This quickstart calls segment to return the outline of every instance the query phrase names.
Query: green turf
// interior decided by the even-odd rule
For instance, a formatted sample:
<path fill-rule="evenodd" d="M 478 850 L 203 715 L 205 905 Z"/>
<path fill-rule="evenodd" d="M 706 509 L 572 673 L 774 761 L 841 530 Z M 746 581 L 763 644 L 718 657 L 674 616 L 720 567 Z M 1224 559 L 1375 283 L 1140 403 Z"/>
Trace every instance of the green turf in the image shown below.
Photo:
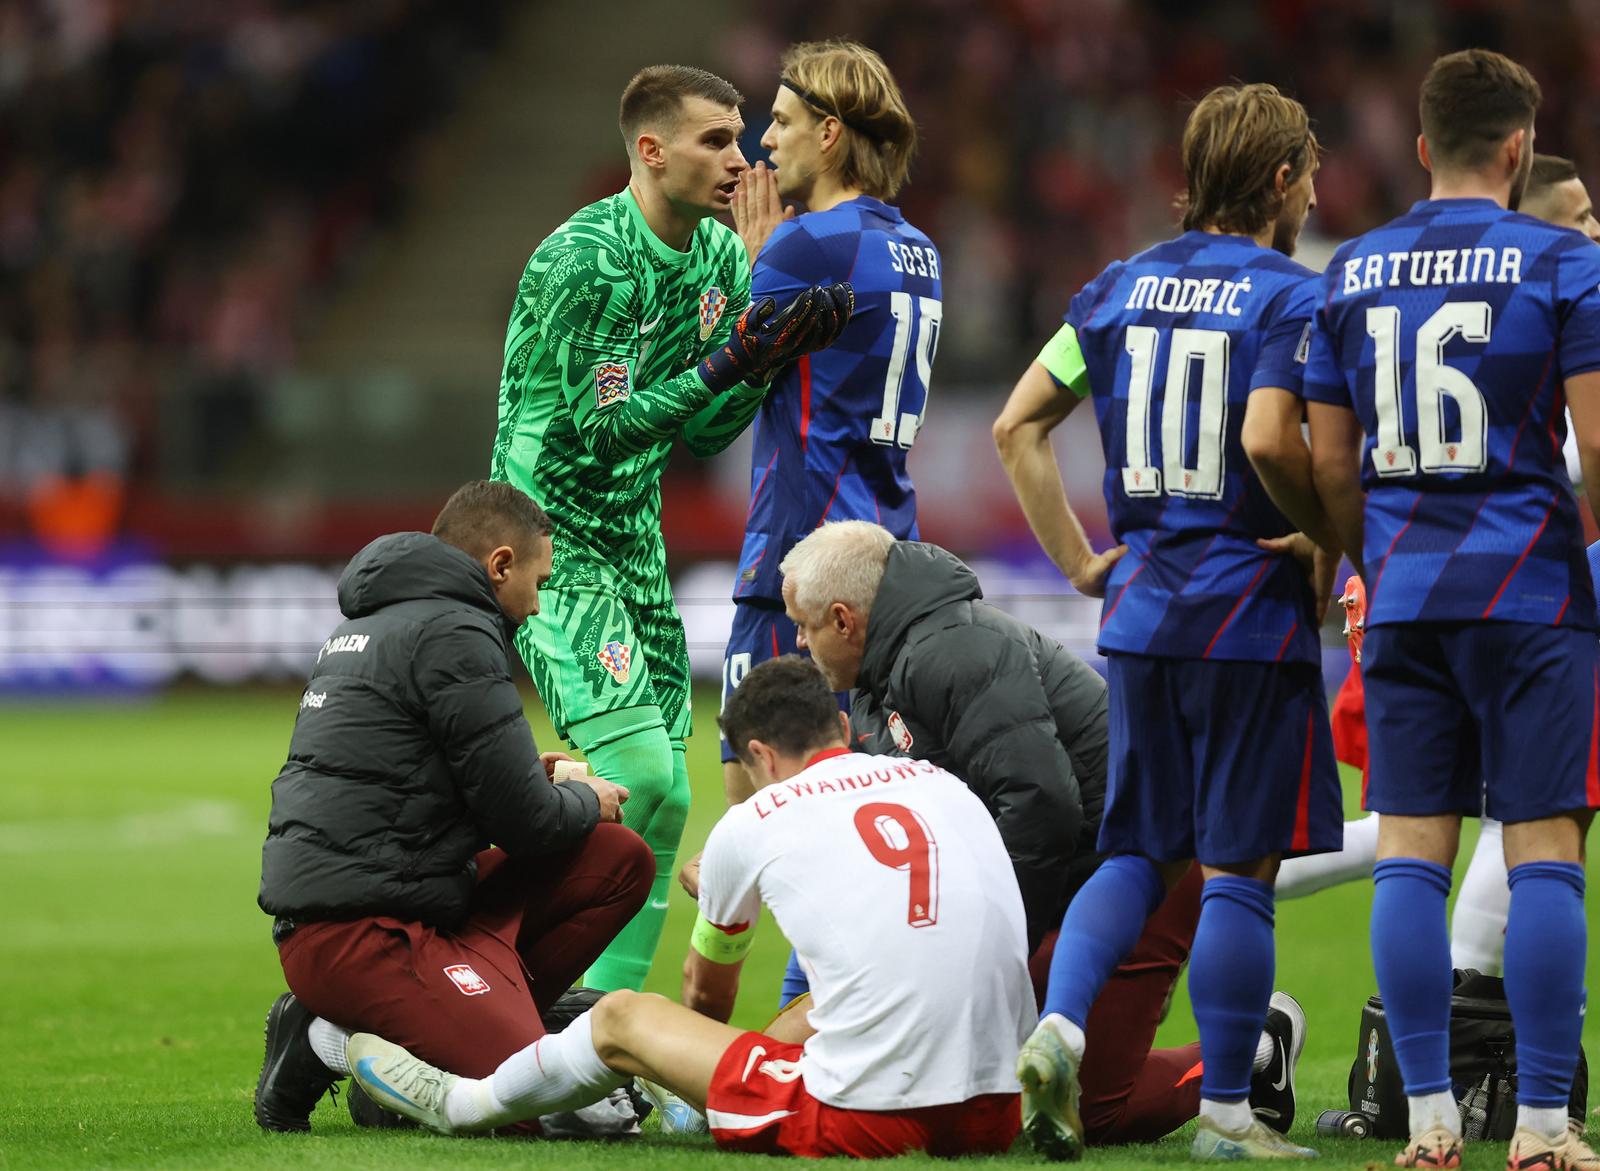
<path fill-rule="evenodd" d="M 283 984 L 264 918 L 254 903 L 270 781 L 282 759 L 296 707 L 296 691 L 195 691 L 140 703 L 0 707 L 0 928 L 0 1168 L 109 1167 L 300 1167 L 332 1169 L 491 1166 L 690 1168 L 715 1160 L 731 1166 L 751 1157 L 718 1154 L 706 1143 L 649 1136 L 642 1142 L 614 1145 L 447 1140 L 421 1135 L 357 1133 L 340 1106 L 319 1107 L 313 1136 L 262 1136 L 251 1121 L 250 1098 L 259 1064 L 263 1013 Z M 1365 939 L 1369 892 L 1364 883 L 1285 905 L 1279 910 L 1279 986 L 1295 992 L 1307 1009 L 1312 1029 L 1301 1071 L 1303 1139 L 1318 1109 L 1341 1104 L 1361 1003 L 1373 986 Z M 689 751 L 696 796 L 685 845 L 698 848 L 720 808 L 720 774 L 712 725 L 716 696 L 708 691 L 697 698 L 698 735 Z M 749 961 L 736 1023 L 758 1026 L 772 1009 L 785 949 L 768 923 Z M 693 908 L 676 890 L 651 989 L 672 994 Z M 1121 1168 L 1185 1162 L 1186 1142 L 1177 1136 L 1155 1146 L 1090 1152 L 1090 1166 Z M 1325 1164 L 1357 1166 L 1392 1155 L 1391 1144 L 1321 1142 Z M 1181 992 L 1162 1038 L 1168 1044 L 1194 1038 Z M 1499 1167 L 1503 1149 L 1474 1150 L 1468 1166 Z M 554 746 L 543 719 L 534 715 L 542 745 Z"/>

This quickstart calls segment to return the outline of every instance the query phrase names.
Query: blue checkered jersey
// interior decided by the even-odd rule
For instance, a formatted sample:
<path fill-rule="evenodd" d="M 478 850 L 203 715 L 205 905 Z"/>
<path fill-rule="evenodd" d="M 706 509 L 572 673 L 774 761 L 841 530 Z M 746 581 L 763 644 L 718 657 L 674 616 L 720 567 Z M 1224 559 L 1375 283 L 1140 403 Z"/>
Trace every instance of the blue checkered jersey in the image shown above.
<path fill-rule="evenodd" d="M 1566 377 L 1600 367 L 1600 250 L 1580 234 L 1505 210 L 1486 198 L 1420 201 L 1405 215 L 1339 248 L 1322 279 L 1312 351 L 1303 391 L 1308 399 L 1354 408 L 1363 428 L 1364 540 L 1369 626 L 1395 622 L 1497 620 L 1593 628 L 1597 613 L 1577 506 L 1562 456 Z"/>
<path fill-rule="evenodd" d="M 751 497 L 734 598 L 780 599 L 779 564 L 792 546 L 826 520 L 863 519 L 881 524 L 900 538 L 918 539 L 915 496 L 906 457 L 923 423 L 942 310 L 939 254 L 927 236 L 907 222 L 896 208 L 862 195 L 825 211 L 804 214 L 779 226 L 761 250 L 752 275 L 752 298 L 773 297 L 781 306 L 811 284 L 850 280 L 856 307 L 840 338 L 830 348 L 804 357 L 781 371 L 755 422 Z"/>
<path fill-rule="evenodd" d="M 1072 300 L 1065 320 L 1075 333 L 1100 428 L 1107 467 L 1104 488 L 1113 535 L 1130 548 L 1108 580 L 1099 638 L 1100 650 L 1179 658 L 1299 662 L 1319 661 L 1320 647 L 1309 580 L 1292 557 L 1260 549 L 1258 539 L 1286 535 L 1294 529 L 1272 503 L 1243 452 L 1241 432 L 1248 395 L 1257 386 L 1277 386 L 1299 394 L 1316 288 L 1311 271 L 1247 238 L 1192 231 L 1109 267 Z"/>
<path fill-rule="evenodd" d="M 1600 541 L 1596 541 L 1587 547 L 1587 556 L 1591 577 L 1600 577 Z M 1597 615 L 1597 620 L 1600 620 L 1600 615 Z"/>

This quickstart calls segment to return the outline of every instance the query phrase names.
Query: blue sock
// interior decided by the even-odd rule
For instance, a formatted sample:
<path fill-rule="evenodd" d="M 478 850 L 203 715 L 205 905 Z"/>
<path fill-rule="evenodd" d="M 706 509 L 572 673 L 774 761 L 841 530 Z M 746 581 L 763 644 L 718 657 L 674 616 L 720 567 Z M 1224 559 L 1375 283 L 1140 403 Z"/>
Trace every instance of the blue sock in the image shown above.
<path fill-rule="evenodd" d="M 1370 930 L 1372 957 L 1394 1052 L 1407 1094 L 1414 1097 L 1450 1090 L 1448 1026 L 1453 982 L 1445 905 L 1451 885 L 1451 871 L 1441 864 L 1413 858 L 1390 858 L 1375 863 Z"/>
<path fill-rule="evenodd" d="M 797 997 L 809 991 L 809 983 L 799 961 L 797 950 L 791 949 L 782 980 L 779 1006 L 781 1010 Z"/>
<path fill-rule="evenodd" d="M 1519 1105 L 1540 1108 L 1567 1108 L 1582 1030 L 1587 933 L 1584 907 L 1585 873 L 1579 864 L 1540 861 L 1521 864 L 1508 871 L 1511 898 L 1504 954 L 1504 983 L 1515 1029 Z"/>
<path fill-rule="evenodd" d="M 1248 1098 L 1253 1062 L 1272 992 L 1275 969 L 1274 922 L 1274 892 L 1271 884 L 1241 876 L 1223 875 L 1207 878 L 1202 891 L 1200 915 L 1190 956 L 1189 991 L 1200 1040 L 1202 1063 L 1200 1097 L 1219 1102 L 1237 1102 Z"/>
<path fill-rule="evenodd" d="M 1145 922 L 1166 896 L 1165 885 L 1153 862 L 1139 855 L 1116 855 L 1106 860 L 1075 895 L 1066 912 L 1051 960 L 1044 1014 L 1058 1013 L 1083 1028 L 1094 1000 L 1118 964 L 1133 949 L 1143 931 Z"/>

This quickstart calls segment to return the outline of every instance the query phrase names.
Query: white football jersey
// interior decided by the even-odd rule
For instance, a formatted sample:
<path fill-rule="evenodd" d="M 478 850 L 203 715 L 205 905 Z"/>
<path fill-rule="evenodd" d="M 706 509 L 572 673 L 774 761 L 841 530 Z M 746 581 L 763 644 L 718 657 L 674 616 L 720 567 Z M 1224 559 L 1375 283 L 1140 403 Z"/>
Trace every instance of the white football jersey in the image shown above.
<path fill-rule="evenodd" d="M 889 1110 L 957 1103 L 979 1095 L 1018 1091 L 1015 1064 L 1021 1044 L 1038 1020 L 1028 972 L 1023 906 L 1011 863 L 991 816 L 963 782 L 928 762 L 852 753 L 842 748 L 818 756 L 797 777 L 766 787 L 725 814 L 709 836 L 701 863 L 700 910 L 715 926 L 734 931 L 753 924 L 764 902 L 796 949 L 811 984 L 814 1028 L 799 1065 L 808 1093 L 824 1103 L 850 1109 Z"/>

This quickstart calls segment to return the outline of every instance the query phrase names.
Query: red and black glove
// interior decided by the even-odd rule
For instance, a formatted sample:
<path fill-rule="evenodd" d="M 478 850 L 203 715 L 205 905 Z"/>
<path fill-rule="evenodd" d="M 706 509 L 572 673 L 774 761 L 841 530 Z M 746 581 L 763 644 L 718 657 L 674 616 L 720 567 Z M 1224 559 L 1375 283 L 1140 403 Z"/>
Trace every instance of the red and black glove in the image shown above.
<path fill-rule="evenodd" d="M 754 303 L 735 321 L 727 343 L 700 363 L 699 372 L 706 385 L 717 394 L 741 382 L 761 384 L 776 370 L 803 354 L 825 347 L 835 341 L 848 321 L 854 305 L 853 289 L 847 281 L 828 286 L 810 286 L 780 311 L 770 296 Z"/>

